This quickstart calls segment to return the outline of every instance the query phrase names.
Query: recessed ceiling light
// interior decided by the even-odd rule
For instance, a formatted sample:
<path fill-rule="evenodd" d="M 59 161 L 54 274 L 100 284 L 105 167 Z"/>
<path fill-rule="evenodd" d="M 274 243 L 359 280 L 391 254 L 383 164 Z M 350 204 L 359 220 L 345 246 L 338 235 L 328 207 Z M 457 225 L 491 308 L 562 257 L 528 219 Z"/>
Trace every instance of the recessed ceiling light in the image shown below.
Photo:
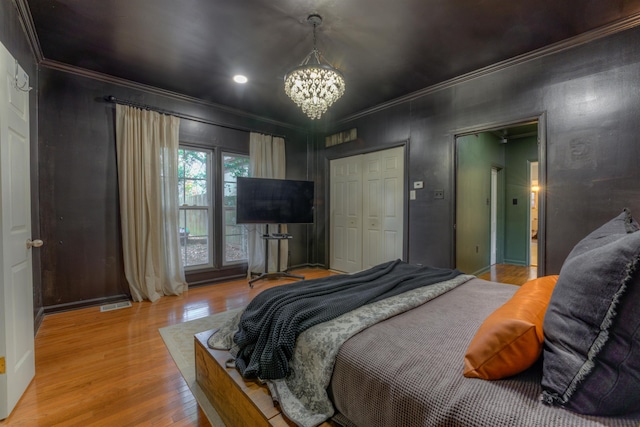
<path fill-rule="evenodd" d="M 233 78 L 234 82 L 242 84 L 247 83 L 248 79 L 246 76 L 242 75 L 235 75 Z"/>

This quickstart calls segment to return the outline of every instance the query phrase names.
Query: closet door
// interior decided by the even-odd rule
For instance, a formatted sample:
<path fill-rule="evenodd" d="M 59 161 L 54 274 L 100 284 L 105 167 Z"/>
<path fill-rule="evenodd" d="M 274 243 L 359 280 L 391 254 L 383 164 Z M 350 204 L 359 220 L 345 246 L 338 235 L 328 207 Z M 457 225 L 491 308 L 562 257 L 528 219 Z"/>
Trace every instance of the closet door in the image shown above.
<path fill-rule="evenodd" d="M 391 149 L 331 161 L 330 206 L 330 268 L 336 270 L 350 273 L 360 271 L 389 260 L 402 259 L 403 255 L 404 205 L 404 146 Z"/>
<path fill-rule="evenodd" d="M 397 148 L 365 154 L 363 160 L 363 202 L 363 269 L 370 268 L 383 262 L 402 258 L 403 248 L 404 202 L 403 198 L 404 186 L 404 147 Z"/>
<path fill-rule="evenodd" d="M 345 272 L 354 272 L 362 270 L 362 182 L 361 155 L 333 160 L 330 163 L 331 174 L 330 179 L 330 268 Z"/>

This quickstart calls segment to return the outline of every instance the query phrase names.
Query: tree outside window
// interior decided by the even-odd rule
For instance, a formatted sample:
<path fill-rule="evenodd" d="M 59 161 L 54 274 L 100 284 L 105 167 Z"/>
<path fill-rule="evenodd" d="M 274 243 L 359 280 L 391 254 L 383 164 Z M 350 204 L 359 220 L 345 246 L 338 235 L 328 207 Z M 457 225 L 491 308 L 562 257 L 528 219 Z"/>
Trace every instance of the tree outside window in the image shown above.
<path fill-rule="evenodd" d="M 242 155 L 223 153 L 223 210 L 224 232 L 224 240 L 223 245 L 224 249 L 223 264 L 228 265 L 247 261 L 248 255 L 248 239 L 246 226 L 236 224 L 237 177 L 249 177 L 249 156 Z"/>
<path fill-rule="evenodd" d="M 184 267 L 207 267 L 212 265 L 211 235 L 212 201 L 210 193 L 210 176 L 211 152 L 206 150 L 199 150 L 180 148 L 178 162 L 179 223 L 180 249 Z"/>

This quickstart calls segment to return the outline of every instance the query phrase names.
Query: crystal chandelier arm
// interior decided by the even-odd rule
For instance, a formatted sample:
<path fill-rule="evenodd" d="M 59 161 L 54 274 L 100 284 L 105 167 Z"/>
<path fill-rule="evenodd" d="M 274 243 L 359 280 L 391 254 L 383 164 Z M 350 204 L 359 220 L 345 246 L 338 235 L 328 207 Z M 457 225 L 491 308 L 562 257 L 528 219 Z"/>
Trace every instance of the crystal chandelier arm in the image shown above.
<path fill-rule="evenodd" d="M 313 55 L 315 51 L 310 51 L 299 65 L 300 66 L 304 66 L 308 64 L 310 60 L 312 55 Z M 316 56 L 317 58 L 317 55 Z"/>
<path fill-rule="evenodd" d="M 313 53 L 316 60 L 319 65 L 323 62 L 321 62 L 322 55 L 320 51 L 315 48 L 314 49 Z M 324 61 L 327 62 L 328 65 L 328 61 Z"/>

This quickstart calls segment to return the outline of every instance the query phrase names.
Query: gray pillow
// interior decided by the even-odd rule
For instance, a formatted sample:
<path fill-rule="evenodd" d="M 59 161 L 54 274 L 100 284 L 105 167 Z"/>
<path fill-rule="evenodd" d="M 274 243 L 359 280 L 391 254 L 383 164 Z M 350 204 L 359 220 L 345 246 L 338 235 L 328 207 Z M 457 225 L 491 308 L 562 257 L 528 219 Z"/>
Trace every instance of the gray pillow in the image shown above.
<path fill-rule="evenodd" d="M 630 211 L 626 209 L 620 215 L 593 232 L 576 245 L 563 265 L 546 313 L 543 326 L 545 340 L 543 355 L 542 401 L 550 405 L 561 406 L 579 413 L 595 415 L 623 415 L 640 416 L 640 230 L 638 223 L 632 219 Z"/>

